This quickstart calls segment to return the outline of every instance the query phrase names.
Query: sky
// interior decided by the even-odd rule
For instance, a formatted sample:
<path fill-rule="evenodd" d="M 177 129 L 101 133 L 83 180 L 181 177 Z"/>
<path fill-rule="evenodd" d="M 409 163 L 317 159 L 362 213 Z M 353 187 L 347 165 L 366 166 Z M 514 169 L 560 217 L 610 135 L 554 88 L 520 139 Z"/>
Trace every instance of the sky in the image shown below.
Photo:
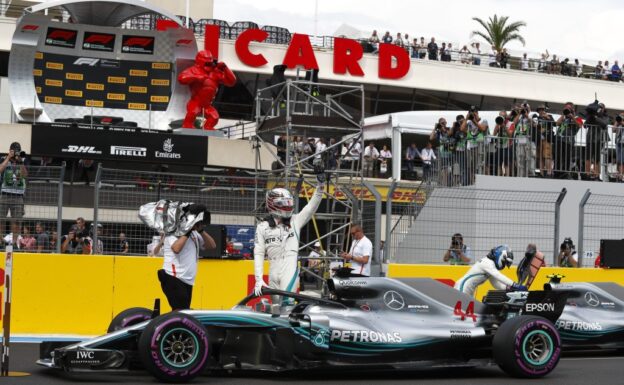
<path fill-rule="evenodd" d="M 274 25 L 288 28 L 292 32 L 322 35 L 332 35 L 344 23 L 368 33 L 375 29 L 381 34 L 387 30 L 395 37 L 397 32 L 409 33 L 410 38 L 424 36 L 427 42 L 434 36 L 438 42 L 447 41 L 463 44 L 481 40 L 471 37 L 471 31 L 479 28 L 473 17 L 486 19 L 494 14 L 509 16 L 511 21 L 524 21 L 528 25 L 520 30 L 526 41 L 525 48 L 518 42 L 511 42 L 506 46 L 514 52 L 528 52 L 530 57 L 536 57 L 545 50 L 560 57 L 578 58 L 589 64 L 602 60 L 619 60 L 621 65 L 624 60 L 624 1 L 618 0 L 541 0 L 480 0 L 460 1 L 440 0 L 428 1 L 390 0 L 306 0 L 214 0 L 214 18 L 226 20 L 231 23 L 237 21 L 253 21 L 260 25 Z M 315 3 L 319 5 L 315 24 Z"/>

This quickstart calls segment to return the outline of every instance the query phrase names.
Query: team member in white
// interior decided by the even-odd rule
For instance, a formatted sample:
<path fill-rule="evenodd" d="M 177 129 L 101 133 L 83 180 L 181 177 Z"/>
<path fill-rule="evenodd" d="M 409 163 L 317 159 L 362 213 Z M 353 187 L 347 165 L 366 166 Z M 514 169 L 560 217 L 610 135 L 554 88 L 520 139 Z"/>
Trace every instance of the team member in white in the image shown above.
<path fill-rule="evenodd" d="M 486 257 L 477 262 L 471 268 L 462 278 L 457 281 L 454 287 L 460 291 L 474 297 L 477 288 L 488 279 L 494 288 L 500 290 L 511 289 L 509 290 L 527 291 L 526 287 L 518 284 L 501 273 L 500 270 L 511 266 L 513 262 L 513 251 L 506 245 L 501 245 L 491 250 Z"/>
<path fill-rule="evenodd" d="M 349 253 L 343 252 L 339 255 L 344 259 L 351 262 L 352 273 L 370 277 L 371 262 L 372 250 L 373 252 L 372 241 L 364 235 L 362 227 L 359 225 L 353 225 L 351 228 L 351 234 L 353 238 L 352 244 Z"/>
<path fill-rule="evenodd" d="M 300 232 L 303 226 L 310 220 L 317 209 L 322 199 L 324 174 L 317 175 L 319 182 L 313 195 L 307 205 L 297 214 L 293 214 L 294 198 L 288 190 L 283 188 L 275 188 L 268 191 L 266 195 L 266 206 L 270 216 L 258 224 L 256 229 L 254 246 L 255 286 L 254 291 L 255 295 L 262 295 L 262 286 L 267 286 L 263 279 L 264 256 L 268 256 L 269 263 L 269 288 L 293 292 L 297 290 L 299 282 L 298 256 Z"/>
<path fill-rule="evenodd" d="M 204 222 L 197 222 L 188 233 L 179 237 L 172 235 L 166 236 L 164 240 L 164 259 L 163 268 L 158 271 L 158 277 L 163 291 L 167 298 L 169 304 L 173 310 L 189 309 L 192 297 L 192 291 L 196 276 L 199 256 L 199 250 L 212 249 L 216 249 L 216 244 L 214 240 L 208 233 L 203 230 Z M 208 212 L 202 205 L 195 205 L 202 207 L 204 212 Z"/>

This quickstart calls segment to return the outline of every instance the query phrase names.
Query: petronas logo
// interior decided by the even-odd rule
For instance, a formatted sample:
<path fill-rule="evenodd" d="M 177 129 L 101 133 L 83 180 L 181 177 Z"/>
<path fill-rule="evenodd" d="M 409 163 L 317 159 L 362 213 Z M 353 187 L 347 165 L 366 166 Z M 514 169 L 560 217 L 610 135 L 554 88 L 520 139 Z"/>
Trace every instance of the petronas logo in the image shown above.
<path fill-rule="evenodd" d="M 328 339 L 329 333 L 327 330 L 319 329 L 316 334 L 312 340 L 313 344 L 318 347 L 326 347 L 328 343 Z"/>

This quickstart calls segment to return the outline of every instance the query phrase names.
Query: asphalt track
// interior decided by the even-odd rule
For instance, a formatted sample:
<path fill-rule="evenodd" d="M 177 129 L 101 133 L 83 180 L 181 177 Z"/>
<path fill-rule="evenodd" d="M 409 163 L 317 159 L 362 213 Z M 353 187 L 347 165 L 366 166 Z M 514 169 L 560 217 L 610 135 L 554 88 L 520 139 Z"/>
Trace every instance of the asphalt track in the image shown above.
<path fill-rule="evenodd" d="M 308 372 L 300 375 L 277 375 L 257 374 L 241 376 L 227 376 L 221 375 L 217 377 L 203 376 L 194 380 L 192 384 L 217 384 L 236 385 L 265 384 L 282 384 L 294 382 L 298 384 L 338 384 L 342 385 L 357 384 L 404 384 L 416 382 L 420 385 L 431 384 L 516 384 L 605 385 L 620 385 L 624 383 L 624 355 L 617 356 L 602 354 L 592 356 L 576 354 L 565 354 L 555 371 L 548 376 L 537 381 L 531 381 L 510 378 L 495 366 L 473 369 L 424 371 L 356 373 L 336 373 L 324 374 Z M 78 375 L 64 373 L 37 366 L 34 362 L 38 357 L 38 344 L 26 343 L 12 344 L 11 353 L 11 371 L 19 371 L 31 373 L 29 377 L 0 378 L 1 385 L 87 384 L 153 384 L 158 382 L 144 372 Z"/>

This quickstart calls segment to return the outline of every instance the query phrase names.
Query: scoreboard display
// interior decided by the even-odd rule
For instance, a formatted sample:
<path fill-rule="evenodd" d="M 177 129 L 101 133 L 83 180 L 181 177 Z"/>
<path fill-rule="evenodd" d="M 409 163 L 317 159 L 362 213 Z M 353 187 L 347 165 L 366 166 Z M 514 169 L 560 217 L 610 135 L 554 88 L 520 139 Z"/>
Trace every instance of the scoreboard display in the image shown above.
<path fill-rule="evenodd" d="M 139 61 L 107 59 L 102 58 L 60 54 L 36 51 L 33 72 L 36 92 L 40 102 L 44 103 L 103 108 L 162 111 L 166 110 L 172 94 L 172 86 L 171 82 L 173 70 L 171 62 Z M 106 50 L 111 40 L 100 35 L 86 43 L 92 50 Z M 55 41 L 49 40 L 48 44 L 59 44 Z M 149 44 L 144 50 L 150 50 Z"/>

